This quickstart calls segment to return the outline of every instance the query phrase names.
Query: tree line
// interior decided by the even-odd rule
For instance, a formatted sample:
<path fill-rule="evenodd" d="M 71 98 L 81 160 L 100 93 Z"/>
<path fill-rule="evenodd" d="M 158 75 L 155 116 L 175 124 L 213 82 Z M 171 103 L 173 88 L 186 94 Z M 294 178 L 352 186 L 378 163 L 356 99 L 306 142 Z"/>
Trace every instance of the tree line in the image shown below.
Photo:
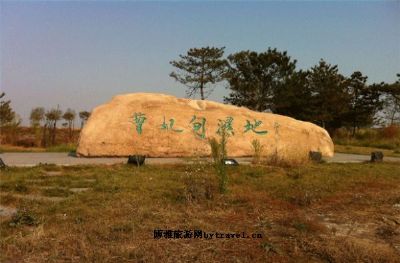
<path fill-rule="evenodd" d="M 57 124 L 59 123 L 68 130 L 68 140 L 72 141 L 73 137 L 74 125 L 77 115 L 75 111 L 69 108 L 63 112 L 58 105 L 57 107 L 46 110 L 44 107 L 36 107 L 32 109 L 29 117 L 31 126 L 34 132 L 36 138 L 40 138 L 38 145 L 46 147 L 56 144 Z M 4 100 L 5 94 L 4 92 L 0 94 L 0 123 L 1 139 L 7 143 L 13 143 L 15 135 L 18 133 L 18 127 L 21 123 L 21 119 L 11 107 L 11 100 Z M 86 111 L 80 111 L 78 115 L 81 121 L 80 128 L 82 128 L 90 116 L 90 112 Z"/>
<path fill-rule="evenodd" d="M 52 108 L 46 111 L 44 107 L 37 107 L 32 109 L 30 115 L 31 127 L 36 130 L 40 127 L 42 127 L 42 135 L 41 146 L 46 147 L 50 145 L 55 145 L 56 136 L 57 128 L 57 123 L 63 120 L 66 122 L 62 123 L 63 127 L 68 129 L 68 137 L 70 141 L 72 140 L 75 120 L 77 115 L 74 110 L 69 108 L 63 113 L 59 106 L 56 108 Z M 79 112 L 79 117 L 81 120 L 81 129 L 90 116 L 90 112 L 86 111 Z"/>
<path fill-rule="evenodd" d="M 297 70 L 296 65 L 297 61 L 289 56 L 286 51 L 269 48 L 264 52 L 242 51 L 224 57 L 224 47 L 190 48 L 185 55 L 179 55 L 179 59 L 169 63 L 177 69 L 170 74 L 170 76 L 187 87 L 188 98 L 200 93 L 200 97 L 203 101 L 212 91 L 216 83 L 223 82 L 229 90 L 229 95 L 224 98 L 224 102 L 239 106 L 243 106 L 255 111 L 276 113 L 315 123 L 327 129 L 331 134 L 340 127 L 345 127 L 355 133 L 358 128 L 365 127 L 384 122 L 394 125 L 400 121 L 400 73 L 397 81 L 389 84 L 384 82 L 371 84 L 367 84 L 368 77 L 357 71 L 346 77 L 339 73 L 338 65 L 332 65 L 322 59 L 314 66 L 306 70 Z"/>

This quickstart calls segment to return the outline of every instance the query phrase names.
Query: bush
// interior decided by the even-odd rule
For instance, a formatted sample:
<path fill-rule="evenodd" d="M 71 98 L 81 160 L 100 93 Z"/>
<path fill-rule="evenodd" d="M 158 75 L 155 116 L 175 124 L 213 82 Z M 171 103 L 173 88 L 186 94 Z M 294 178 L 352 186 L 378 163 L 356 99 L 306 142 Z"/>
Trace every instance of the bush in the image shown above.
<path fill-rule="evenodd" d="M 227 190 L 227 184 L 228 178 L 226 172 L 226 168 L 224 162 L 225 157 L 226 159 L 227 153 L 226 147 L 228 134 L 227 135 L 226 124 L 225 126 L 224 123 L 220 124 L 220 139 L 219 141 L 215 138 L 210 139 L 209 142 L 211 149 L 212 159 L 213 157 L 214 168 L 219 181 L 219 189 L 220 193 L 225 193 Z"/>
<path fill-rule="evenodd" d="M 1 133 L 0 131 L 1 137 L 1 144 L 15 144 L 19 137 L 19 131 L 18 127 L 19 123 L 13 123 L 12 125 L 1 127 Z"/>
<path fill-rule="evenodd" d="M 28 192 L 28 188 L 27 187 L 24 183 L 20 182 L 17 182 L 14 187 L 14 190 L 17 192 L 23 193 L 27 193 Z"/>
<path fill-rule="evenodd" d="M 290 159 L 288 158 L 283 158 L 279 156 L 277 152 L 276 152 L 266 158 L 266 164 L 272 166 L 280 167 L 285 168 L 295 167 L 303 165 L 309 163 L 309 159 L 307 155 L 302 155 L 296 156 Z"/>
<path fill-rule="evenodd" d="M 224 143 L 224 140 L 219 141 L 214 138 L 213 138 L 209 141 L 211 148 L 213 160 L 213 164 L 219 183 L 219 189 L 220 193 L 225 193 L 227 189 L 227 176 L 224 162 L 225 156 L 225 148 L 226 140 Z"/>
<path fill-rule="evenodd" d="M 17 146 L 28 147 L 32 147 L 36 146 L 36 143 L 34 138 L 27 137 L 23 137 L 23 138 L 18 139 L 15 144 Z"/>
<path fill-rule="evenodd" d="M 369 129 L 363 129 L 365 130 L 360 130 L 354 135 L 355 139 L 360 140 L 375 140 L 377 136 L 377 132 L 375 130 Z"/>
<path fill-rule="evenodd" d="M 37 219 L 35 215 L 34 215 L 29 211 L 25 209 L 21 209 L 13 216 L 10 223 L 8 224 L 11 226 L 15 226 L 24 225 L 31 226 L 35 226 L 39 224 L 39 220 Z"/>
<path fill-rule="evenodd" d="M 188 166 L 185 170 L 185 176 L 183 181 L 184 185 L 184 195 L 185 193 L 184 199 L 188 202 L 195 202 L 200 201 L 205 199 L 209 200 L 213 198 L 214 187 L 212 181 L 208 176 L 202 173 L 208 168 L 203 164 L 198 163 L 193 165 Z"/>
<path fill-rule="evenodd" d="M 334 139 L 335 144 L 344 145 L 348 145 L 364 147 L 369 147 L 385 149 L 392 150 L 399 150 L 400 144 L 400 126 L 391 126 L 380 129 L 376 129 L 372 128 L 366 129 L 360 129 L 353 138 L 342 129 L 340 133 L 336 133 Z"/>
<path fill-rule="evenodd" d="M 400 127 L 393 125 L 386 127 L 381 130 L 380 133 L 380 137 L 382 137 L 388 139 L 392 139 L 396 138 L 400 136 Z"/>

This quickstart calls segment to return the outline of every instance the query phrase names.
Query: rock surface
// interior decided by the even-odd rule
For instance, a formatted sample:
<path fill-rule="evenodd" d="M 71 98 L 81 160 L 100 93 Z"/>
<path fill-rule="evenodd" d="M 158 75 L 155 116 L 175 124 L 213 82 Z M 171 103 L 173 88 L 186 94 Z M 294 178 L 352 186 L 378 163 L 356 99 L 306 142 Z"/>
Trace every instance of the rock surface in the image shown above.
<path fill-rule="evenodd" d="M 324 156 L 333 156 L 334 145 L 326 130 L 318 126 L 308 122 L 299 121 L 289 117 L 268 113 L 255 112 L 243 107 L 239 107 L 208 101 L 184 99 L 162 94 L 142 93 L 135 93 L 115 96 L 110 102 L 95 108 L 86 124 L 81 132 L 77 152 L 78 156 L 126 156 L 136 154 L 145 155 L 149 157 L 175 157 L 208 156 L 211 152 L 208 139 L 214 137 L 219 138 L 220 127 L 225 125 L 227 133 L 229 134 L 227 147 L 229 157 L 252 156 L 254 152 L 251 142 L 256 138 L 263 146 L 262 156 L 276 156 L 280 159 L 287 160 L 294 160 L 308 157 L 309 151 L 319 151 Z"/>

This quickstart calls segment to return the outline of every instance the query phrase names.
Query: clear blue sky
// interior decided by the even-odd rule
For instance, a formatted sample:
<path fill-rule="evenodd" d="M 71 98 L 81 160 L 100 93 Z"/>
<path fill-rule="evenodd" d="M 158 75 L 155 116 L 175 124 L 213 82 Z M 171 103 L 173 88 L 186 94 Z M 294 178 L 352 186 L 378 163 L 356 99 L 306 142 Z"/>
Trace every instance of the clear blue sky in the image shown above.
<path fill-rule="evenodd" d="M 393 82 L 400 71 L 400 1 L 372 2 L 127 2 L 17 2 L 0 0 L 1 64 L 0 89 L 6 92 L 16 112 L 26 121 L 33 106 L 55 107 L 58 103 L 63 109 L 70 107 L 77 111 L 91 108 L 109 100 L 115 94 L 134 92 L 161 92 L 183 97 L 185 89 L 168 76 L 173 67 L 168 63 L 192 47 L 211 46 L 226 46 L 226 54 L 242 50 L 263 51 L 270 47 L 286 50 L 291 57 L 297 59 L 298 68 L 308 68 L 314 65 L 322 58 L 332 64 L 337 64 L 341 73 L 348 76 L 357 69 L 369 77 L 369 82 Z M 223 86 L 217 87 L 210 99 L 220 102 L 227 91 Z"/>

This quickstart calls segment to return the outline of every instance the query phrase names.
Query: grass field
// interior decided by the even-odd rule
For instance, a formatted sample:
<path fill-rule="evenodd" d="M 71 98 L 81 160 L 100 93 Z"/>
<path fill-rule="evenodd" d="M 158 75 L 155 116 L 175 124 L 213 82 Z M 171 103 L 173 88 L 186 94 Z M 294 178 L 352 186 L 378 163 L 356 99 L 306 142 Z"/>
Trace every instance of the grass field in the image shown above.
<path fill-rule="evenodd" d="M 17 214 L 1 217 L 1 262 L 184 262 L 188 261 L 209 262 L 258 262 L 262 261 L 285 262 L 289 261 L 302 262 L 396 262 L 400 256 L 400 165 L 392 163 L 366 164 L 319 164 L 290 168 L 254 166 L 242 166 L 229 168 L 228 194 L 219 194 L 217 180 L 212 168 L 208 164 L 131 167 L 126 165 L 106 166 L 73 166 L 69 167 L 43 166 L 32 168 L 12 168 L 0 173 L 1 204 L 3 208 L 17 208 Z M 154 229 L 171 230 L 201 230 L 206 232 L 259 234 L 263 238 L 211 238 L 154 239 Z"/>

